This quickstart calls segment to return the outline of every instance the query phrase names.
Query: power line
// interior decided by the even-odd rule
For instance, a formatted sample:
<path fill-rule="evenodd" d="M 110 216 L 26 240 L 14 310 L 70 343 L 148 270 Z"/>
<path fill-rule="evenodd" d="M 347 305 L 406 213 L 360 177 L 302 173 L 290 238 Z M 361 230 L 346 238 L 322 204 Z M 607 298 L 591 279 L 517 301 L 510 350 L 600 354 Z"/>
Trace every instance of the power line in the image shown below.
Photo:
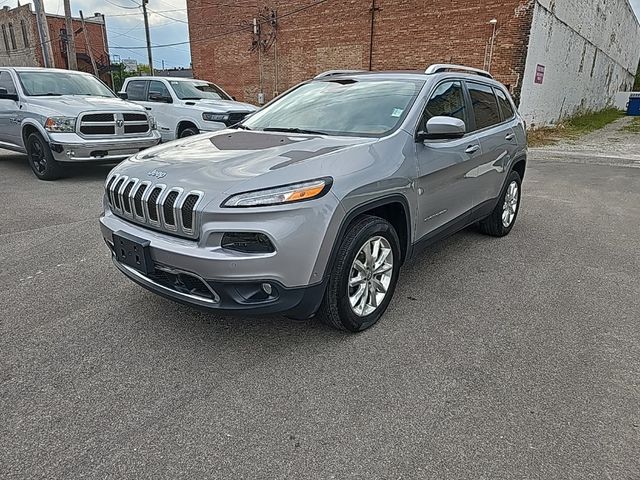
<path fill-rule="evenodd" d="M 126 6 L 120 5 L 115 3 L 110 0 L 104 0 L 108 3 L 119 8 L 126 9 L 136 9 L 140 8 L 140 5 L 132 6 Z"/>
<path fill-rule="evenodd" d="M 220 33 L 209 37 L 191 40 L 191 41 L 176 42 L 167 44 L 156 45 L 152 48 L 158 48 L 176 46 L 196 43 L 199 42 L 206 41 L 232 34 L 250 30 L 253 26 L 247 25 L 236 29 Z M 304 6 L 286 13 L 279 15 L 279 19 L 290 16 L 321 4 L 325 3 L 330 0 L 317 0 L 317 1 L 309 5 Z M 147 47 L 131 46 L 126 48 L 139 49 L 143 49 Z M 270 22 L 270 20 L 259 21 L 258 24 L 262 25 Z"/>

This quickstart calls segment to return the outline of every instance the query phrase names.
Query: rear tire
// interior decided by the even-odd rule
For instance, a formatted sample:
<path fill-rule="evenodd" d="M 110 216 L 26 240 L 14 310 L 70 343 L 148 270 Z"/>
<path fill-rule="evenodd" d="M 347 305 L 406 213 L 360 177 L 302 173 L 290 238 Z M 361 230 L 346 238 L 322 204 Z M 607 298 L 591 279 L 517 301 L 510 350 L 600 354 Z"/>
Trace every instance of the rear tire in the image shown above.
<path fill-rule="evenodd" d="M 347 231 L 339 247 L 335 263 L 331 269 L 329 280 L 323 301 L 318 314 L 325 323 L 337 329 L 359 332 L 371 327 L 382 317 L 390 302 L 396 286 L 401 262 L 400 244 L 398 236 L 392 225 L 384 219 L 373 216 L 362 216 Z"/>
<path fill-rule="evenodd" d="M 479 222 L 478 227 L 481 232 L 485 234 L 497 237 L 502 237 L 507 235 L 512 229 L 518 215 L 521 198 L 521 180 L 520 176 L 517 172 L 512 171 L 509 176 L 496 206 L 490 215 L 483 220 Z"/>
<path fill-rule="evenodd" d="M 37 178 L 47 181 L 54 180 L 60 178 L 62 174 L 62 166 L 53 157 L 51 150 L 48 144 L 39 133 L 34 132 L 29 135 L 27 139 L 26 146 L 29 164 Z"/>

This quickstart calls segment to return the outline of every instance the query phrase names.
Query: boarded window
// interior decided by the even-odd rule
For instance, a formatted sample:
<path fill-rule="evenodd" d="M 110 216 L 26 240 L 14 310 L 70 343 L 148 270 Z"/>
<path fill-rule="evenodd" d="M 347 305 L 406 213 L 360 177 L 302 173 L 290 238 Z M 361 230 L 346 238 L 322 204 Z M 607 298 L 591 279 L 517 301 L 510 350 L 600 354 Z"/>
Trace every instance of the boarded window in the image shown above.
<path fill-rule="evenodd" d="M 14 50 L 18 49 L 17 48 L 15 34 L 14 30 L 13 25 L 12 23 L 9 23 L 9 32 L 12 48 Z"/>
<path fill-rule="evenodd" d="M 24 47 L 28 47 L 30 46 L 26 23 L 23 18 L 23 20 L 21 20 L 21 29 L 23 38 L 24 46 Z"/>

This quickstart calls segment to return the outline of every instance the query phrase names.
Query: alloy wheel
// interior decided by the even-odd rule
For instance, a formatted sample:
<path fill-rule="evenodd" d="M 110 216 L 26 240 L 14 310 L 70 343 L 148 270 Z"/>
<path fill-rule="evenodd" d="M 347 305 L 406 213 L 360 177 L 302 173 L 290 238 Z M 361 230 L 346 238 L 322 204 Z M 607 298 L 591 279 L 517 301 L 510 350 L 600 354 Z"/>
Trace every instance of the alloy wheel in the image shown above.
<path fill-rule="evenodd" d="M 503 206 L 502 221 L 504 227 L 507 228 L 511 225 L 516 215 L 517 209 L 518 207 L 519 191 L 518 185 L 516 181 L 512 181 L 509 185 L 506 192 Z"/>
<path fill-rule="evenodd" d="M 46 164 L 47 162 L 45 153 L 43 148 L 39 141 L 33 141 L 30 146 L 30 156 L 34 167 L 38 173 L 43 174 L 46 170 Z"/>
<path fill-rule="evenodd" d="M 388 240 L 380 235 L 371 238 L 361 247 L 352 264 L 350 269 L 347 293 L 352 310 L 357 316 L 364 317 L 370 315 L 381 305 L 387 295 L 393 273 L 394 258 L 392 248 Z"/>

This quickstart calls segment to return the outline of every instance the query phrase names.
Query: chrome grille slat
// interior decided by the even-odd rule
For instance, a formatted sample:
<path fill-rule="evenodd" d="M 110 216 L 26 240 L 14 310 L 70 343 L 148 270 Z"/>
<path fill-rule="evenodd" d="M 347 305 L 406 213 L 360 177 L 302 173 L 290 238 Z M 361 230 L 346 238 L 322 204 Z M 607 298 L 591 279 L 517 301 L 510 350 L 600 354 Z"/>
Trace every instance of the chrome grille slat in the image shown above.
<path fill-rule="evenodd" d="M 90 112 L 80 115 L 77 128 L 77 133 L 86 137 L 110 137 L 116 135 L 134 136 L 150 131 L 150 122 L 148 116 L 143 113 L 119 112 Z"/>
<path fill-rule="evenodd" d="M 179 187 L 174 187 L 163 184 L 154 184 L 150 181 L 142 181 L 138 178 L 117 174 L 113 174 L 107 181 L 105 185 L 107 200 L 114 214 L 125 219 L 150 228 L 193 239 L 197 238 L 196 217 L 197 208 L 204 196 L 203 191 L 189 191 Z"/>

